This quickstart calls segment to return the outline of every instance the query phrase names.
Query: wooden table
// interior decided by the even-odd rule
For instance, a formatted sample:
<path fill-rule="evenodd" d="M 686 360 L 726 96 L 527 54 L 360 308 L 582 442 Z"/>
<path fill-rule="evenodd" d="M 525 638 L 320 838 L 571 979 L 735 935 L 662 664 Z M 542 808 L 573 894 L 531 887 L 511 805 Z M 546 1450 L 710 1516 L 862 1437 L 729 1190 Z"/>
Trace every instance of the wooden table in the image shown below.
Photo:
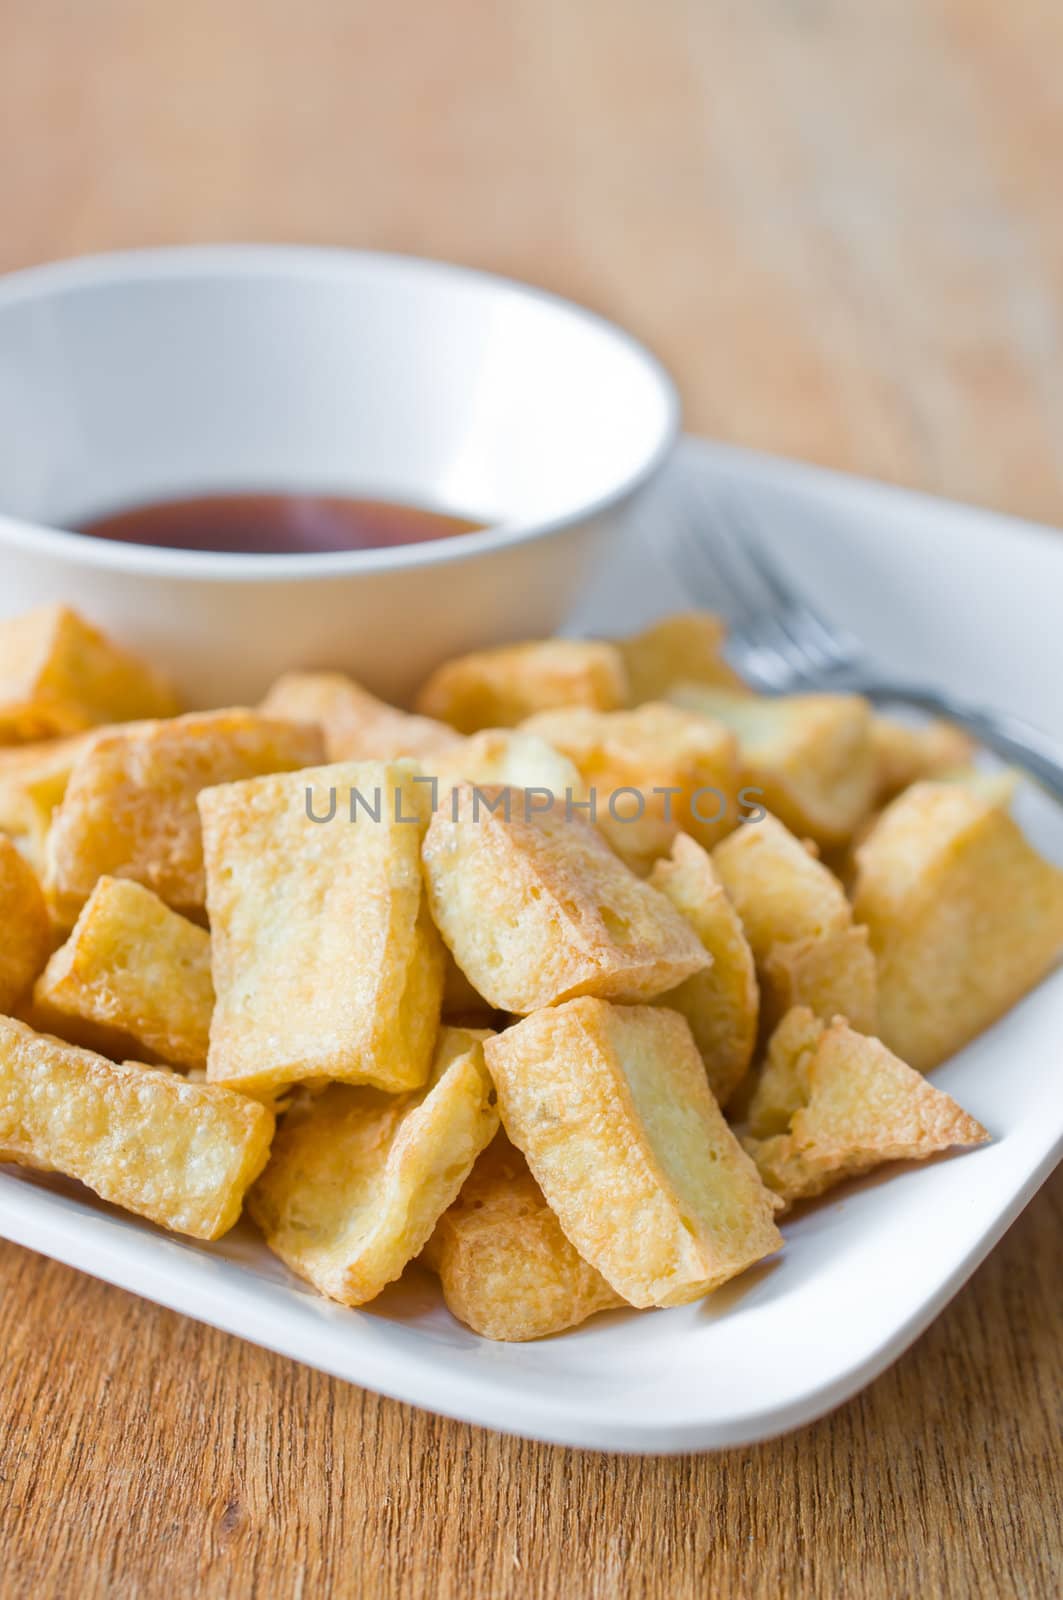
<path fill-rule="evenodd" d="M 1061 205 L 1063 10 L 1056 0 L 730 0 L 449 0 L 445 5 L 327 0 L 0 0 L 0 269 L 87 250 L 174 241 L 249 238 L 323 241 L 430 253 L 531 278 L 614 314 L 652 344 L 679 376 L 692 429 L 1063 522 L 1063 211 Z M 6 1595 L 144 1595 L 661 1596 L 1055 1595 L 1061 1566 L 1059 1239 L 1063 1230 L 1063 1182 L 1056 1178 L 934 1327 L 892 1371 L 830 1419 L 763 1447 L 680 1461 L 608 1458 L 515 1442 L 424 1415 L 347 1387 L 14 1248 L 1 1246 L 0 1592 Z"/>

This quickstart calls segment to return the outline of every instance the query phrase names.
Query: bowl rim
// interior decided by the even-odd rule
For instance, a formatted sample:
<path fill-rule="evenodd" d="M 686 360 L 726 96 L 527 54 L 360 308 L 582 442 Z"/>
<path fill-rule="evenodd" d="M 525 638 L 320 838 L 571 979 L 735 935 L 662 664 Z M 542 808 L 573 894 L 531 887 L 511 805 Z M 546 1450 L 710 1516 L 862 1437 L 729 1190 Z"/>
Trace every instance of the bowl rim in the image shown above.
<path fill-rule="evenodd" d="M 546 289 L 505 276 L 449 262 L 398 252 L 294 244 L 217 243 L 158 247 L 88 254 L 32 266 L 0 276 L 0 308 L 95 284 L 183 278 L 208 273 L 224 277 L 262 276 L 281 270 L 312 278 L 340 278 L 356 263 L 418 277 L 449 278 L 531 299 L 599 330 L 635 355 L 663 401 L 663 422 L 656 440 L 612 488 L 553 517 L 521 520 L 424 543 L 350 551 L 282 554 L 189 551 L 105 540 L 0 512 L 0 543 L 27 553 L 129 574 L 226 581 L 320 579 L 449 564 L 473 559 L 556 534 L 609 512 L 640 489 L 660 468 L 680 436 L 681 405 L 675 383 L 658 358 L 636 337 L 598 313 Z"/>

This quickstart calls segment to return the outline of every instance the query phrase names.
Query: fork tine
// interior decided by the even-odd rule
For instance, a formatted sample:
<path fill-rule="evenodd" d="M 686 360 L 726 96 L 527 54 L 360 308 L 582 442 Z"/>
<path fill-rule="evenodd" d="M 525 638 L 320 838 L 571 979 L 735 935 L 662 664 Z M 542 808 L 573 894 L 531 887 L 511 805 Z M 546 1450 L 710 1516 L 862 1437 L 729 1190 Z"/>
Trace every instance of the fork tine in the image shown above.
<path fill-rule="evenodd" d="M 757 556 L 764 554 L 747 518 L 728 494 L 712 498 L 703 482 L 697 486 L 697 497 L 703 511 L 698 523 L 711 531 L 712 550 L 731 582 L 748 600 L 741 623 L 746 638 L 738 644 L 757 652 L 758 670 L 770 675 L 777 685 L 783 675 L 808 680 L 811 666 L 818 667 L 823 664 L 817 651 L 812 664 L 804 641 L 787 622 L 788 615 L 801 604 L 776 567 Z M 711 543 L 702 533 L 697 542 L 703 550 Z"/>
<path fill-rule="evenodd" d="M 702 477 L 689 472 L 672 484 L 672 521 L 676 531 L 672 552 L 680 577 L 700 601 L 714 604 L 725 613 L 731 626 L 727 654 L 733 665 L 769 692 L 787 692 L 818 687 L 863 655 L 859 641 L 818 614 L 786 577 L 777 562 L 768 555 L 747 511 L 727 488 L 712 490 Z"/>
<path fill-rule="evenodd" d="M 730 502 L 727 509 L 732 526 L 743 533 L 743 548 L 749 562 L 772 597 L 780 624 L 796 649 L 795 668 L 808 676 L 810 667 L 821 672 L 830 671 L 842 661 L 859 653 L 861 649 L 858 641 L 845 630 L 827 620 L 811 603 L 803 592 L 792 584 L 775 558 L 771 556 L 746 507 Z"/>
<path fill-rule="evenodd" d="M 802 604 L 802 599 L 786 579 L 777 563 L 768 556 L 749 517 L 748 509 L 729 498 L 724 503 L 727 519 L 734 530 L 741 531 L 744 538 L 743 548 L 747 560 L 754 569 L 777 607 L 790 607 Z"/>
<path fill-rule="evenodd" d="M 765 690 L 778 691 L 793 686 L 794 680 L 808 676 L 808 664 L 781 623 L 773 596 L 743 552 L 741 541 L 719 516 L 719 507 L 703 501 L 702 494 L 675 491 L 673 521 L 678 533 L 673 551 L 681 578 L 699 600 L 708 600 L 724 612 L 730 625 L 729 644 L 724 650 L 738 669 L 755 678 Z"/>
<path fill-rule="evenodd" d="M 770 556 L 764 543 L 749 517 L 748 509 L 732 503 L 729 508 L 734 527 L 742 529 L 745 537 L 745 549 L 749 562 L 756 570 L 778 607 L 798 612 L 815 624 L 829 638 L 833 631 L 815 610 L 804 594 L 792 585 L 775 559 Z"/>
<path fill-rule="evenodd" d="M 699 597 L 709 593 L 734 625 L 745 625 L 765 610 L 765 596 L 757 581 L 757 577 L 736 551 L 725 524 L 719 519 L 715 508 L 710 508 L 711 514 L 704 517 L 694 515 L 695 499 L 684 486 L 677 486 L 674 497 L 679 538 L 676 552 L 694 594 Z"/>

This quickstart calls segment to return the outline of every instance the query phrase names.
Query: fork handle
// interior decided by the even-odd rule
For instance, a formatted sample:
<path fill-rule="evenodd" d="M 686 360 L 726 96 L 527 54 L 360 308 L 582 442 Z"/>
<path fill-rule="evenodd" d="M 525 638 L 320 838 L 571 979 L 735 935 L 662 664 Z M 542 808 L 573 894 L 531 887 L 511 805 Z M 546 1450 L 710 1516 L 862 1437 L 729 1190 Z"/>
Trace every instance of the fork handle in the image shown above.
<path fill-rule="evenodd" d="M 1022 768 L 1058 801 L 1063 802 L 1063 754 L 1058 745 L 1039 729 L 1013 716 L 970 704 L 947 693 L 916 685 L 878 680 L 853 683 L 852 688 L 875 703 L 901 703 L 941 716 L 964 727 L 997 756 Z"/>

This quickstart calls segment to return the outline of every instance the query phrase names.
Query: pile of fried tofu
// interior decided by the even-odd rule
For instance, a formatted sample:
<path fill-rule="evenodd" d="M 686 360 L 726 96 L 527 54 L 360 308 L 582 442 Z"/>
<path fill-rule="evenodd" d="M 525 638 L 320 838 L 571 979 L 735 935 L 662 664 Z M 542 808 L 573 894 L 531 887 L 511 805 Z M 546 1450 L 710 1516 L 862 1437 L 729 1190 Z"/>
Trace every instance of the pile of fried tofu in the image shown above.
<path fill-rule="evenodd" d="M 911 727 L 876 715 L 858 695 L 755 696 L 726 665 L 719 619 L 685 613 L 624 641 L 545 640 L 478 652 L 443 664 L 404 711 L 333 670 L 289 673 L 258 706 L 183 712 L 166 680 L 71 610 L 56 606 L 0 624 L 0 1159 L 67 1175 L 156 1225 L 208 1241 L 226 1233 L 245 1208 L 273 1252 L 321 1293 L 351 1307 L 368 1303 L 417 1259 L 439 1277 L 450 1312 L 484 1337 L 515 1341 L 555 1334 L 609 1308 L 677 1306 L 705 1295 L 780 1249 L 779 1213 L 875 1166 L 984 1142 L 986 1130 L 924 1075 L 1017 1003 L 1063 954 L 1063 874 L 1037 854 L 1010 815 L 1011 777 L 976 770 L 969 741 L 945 724 Z"/>

